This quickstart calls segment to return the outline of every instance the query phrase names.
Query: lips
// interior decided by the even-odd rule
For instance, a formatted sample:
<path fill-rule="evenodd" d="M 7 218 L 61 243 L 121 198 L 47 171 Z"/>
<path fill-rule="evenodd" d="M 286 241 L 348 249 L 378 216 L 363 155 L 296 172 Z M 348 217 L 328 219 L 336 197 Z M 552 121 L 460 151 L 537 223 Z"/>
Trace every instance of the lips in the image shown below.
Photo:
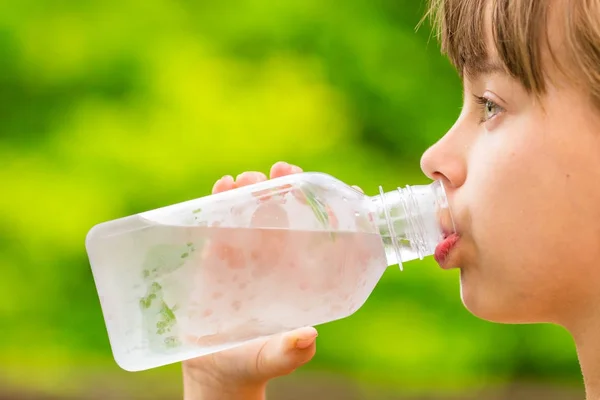
<path fill-rule="evenodd" d="M 452 208 L 448 202 L 445 206 L 438 210 L 438 219 L 439 227 L 442 233 L 442 240 L 437 245 L 434 251 L 434 257 L 437 263 L 444 269 L 450 269 L 451 267 L 448 262 L 451 253 L 458 243 L 461 236 L 460 235 L 453 216 Z"/>
<path fill-rule="evenodd" d="M 436 261 L 442 268 L 447 269 L 450 267 L 446 263 L 449 256 L 452 251 L 459 241 L 460 237 L 457 233 L 453 233 L 444 236 L 446 237 L 437 245 L 435 250 L 434 257 Z"/>

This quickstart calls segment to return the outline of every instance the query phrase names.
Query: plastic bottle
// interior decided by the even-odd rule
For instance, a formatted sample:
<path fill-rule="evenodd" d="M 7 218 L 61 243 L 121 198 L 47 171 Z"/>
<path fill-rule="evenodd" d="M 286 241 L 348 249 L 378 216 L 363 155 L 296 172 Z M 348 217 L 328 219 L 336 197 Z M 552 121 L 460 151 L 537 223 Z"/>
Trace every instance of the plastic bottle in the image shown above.
<path fill-rule="evenodd" d="M 453 228 L 443 186 L 438 182 L 427 185 L 402 188 L 370 197 L 331 176 L 319 172 L 291 175 L 99 224 L 92 228 L 86 237 L 86 246 L 114 357 L 124 370 L 137 371 L 177 362 L 230 348 L 251 340 L 300 327 L 320 324 L 349 316 L 363 305 L 387 267 L 433 254 L 435 247 Z"/>

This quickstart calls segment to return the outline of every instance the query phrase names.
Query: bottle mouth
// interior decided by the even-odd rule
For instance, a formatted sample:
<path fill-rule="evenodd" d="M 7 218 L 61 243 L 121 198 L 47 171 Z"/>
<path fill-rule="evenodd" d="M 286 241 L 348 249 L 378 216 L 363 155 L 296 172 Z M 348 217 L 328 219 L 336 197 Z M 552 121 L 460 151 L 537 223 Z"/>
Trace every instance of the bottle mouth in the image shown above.
<path fill-rule="evenodd" d="M 437 199 L 436 206 L 438 215 L 439 225 L 443 238 L 444 239 L 457 232 L 456 227 L 449 203 L 445 187 L 440 180 L 435 180 L 430 186 L 434 194 L 435 199 Z"/>
<path fill-rule="evenodd" d="M 445 188 L 441 181 L 437 180 L 429 185 L 415 186 L 414 187 L 408 186 L 403 190 L 408 193 L 404 197 L 407 201 L 407 209 L 411 210 L 413 223 L 412 238 L 414 242 L 415 249 L 420 259 L 433 254 L 438 244 L 451 235 L 456 232 L 455 226 Z"/>
<path fill-rule="evenodd" d="M 417 258 L 422 260 L 424 257 L 435 254 L 436 246 L 456 231 L 448 200 L 444 186 L 441 181 L 435 181 L 428 185 L 407 186 L 387 193 L 380 187 L 380 197 L 384 205 L 383 209 L 391 244 L 395 251 L 400 269 L 403 269 L 402 262 Z M 408 259 L 403 260 L 403 253 Z"/>

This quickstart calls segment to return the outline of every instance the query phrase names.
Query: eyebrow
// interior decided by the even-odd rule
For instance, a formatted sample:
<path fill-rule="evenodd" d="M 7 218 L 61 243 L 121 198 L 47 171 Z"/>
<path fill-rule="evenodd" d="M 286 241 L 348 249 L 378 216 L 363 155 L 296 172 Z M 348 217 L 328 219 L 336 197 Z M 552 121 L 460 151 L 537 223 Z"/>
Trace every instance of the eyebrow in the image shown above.
<path fill-rule="evenodd" d="M 489 75 L 497 73 L 507 74 L 508 72 L 504 64 L 497 60 L 483 60 L 481 61 L 475 62 L 470 65 L 465 66 L 465 71 L 469 78 L 473 80 L 477 79 L 483 75 Z"/>

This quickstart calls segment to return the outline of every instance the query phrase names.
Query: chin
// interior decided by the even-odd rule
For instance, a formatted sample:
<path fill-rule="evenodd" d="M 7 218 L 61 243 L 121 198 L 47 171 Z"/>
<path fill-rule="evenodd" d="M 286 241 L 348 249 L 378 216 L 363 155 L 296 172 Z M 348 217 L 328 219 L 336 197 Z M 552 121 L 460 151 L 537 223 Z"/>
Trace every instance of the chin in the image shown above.
<path fill-rule="evenodd" d="M 463 270 L 461 272 L 461 299 L 463 304 L 468 311 L 476 317 L 491 322 L 505 324 L 524 324 L 538 322 L 531 313 L 531 309 L 525 305 L 517 301 L 510 301 L 511 298 L 517 300 L 514 296 L 507 295 L 500 292 L 498 287 L 494 285 L 490 285 L 474 284 L 474 282 L 465 282 Z"/>

